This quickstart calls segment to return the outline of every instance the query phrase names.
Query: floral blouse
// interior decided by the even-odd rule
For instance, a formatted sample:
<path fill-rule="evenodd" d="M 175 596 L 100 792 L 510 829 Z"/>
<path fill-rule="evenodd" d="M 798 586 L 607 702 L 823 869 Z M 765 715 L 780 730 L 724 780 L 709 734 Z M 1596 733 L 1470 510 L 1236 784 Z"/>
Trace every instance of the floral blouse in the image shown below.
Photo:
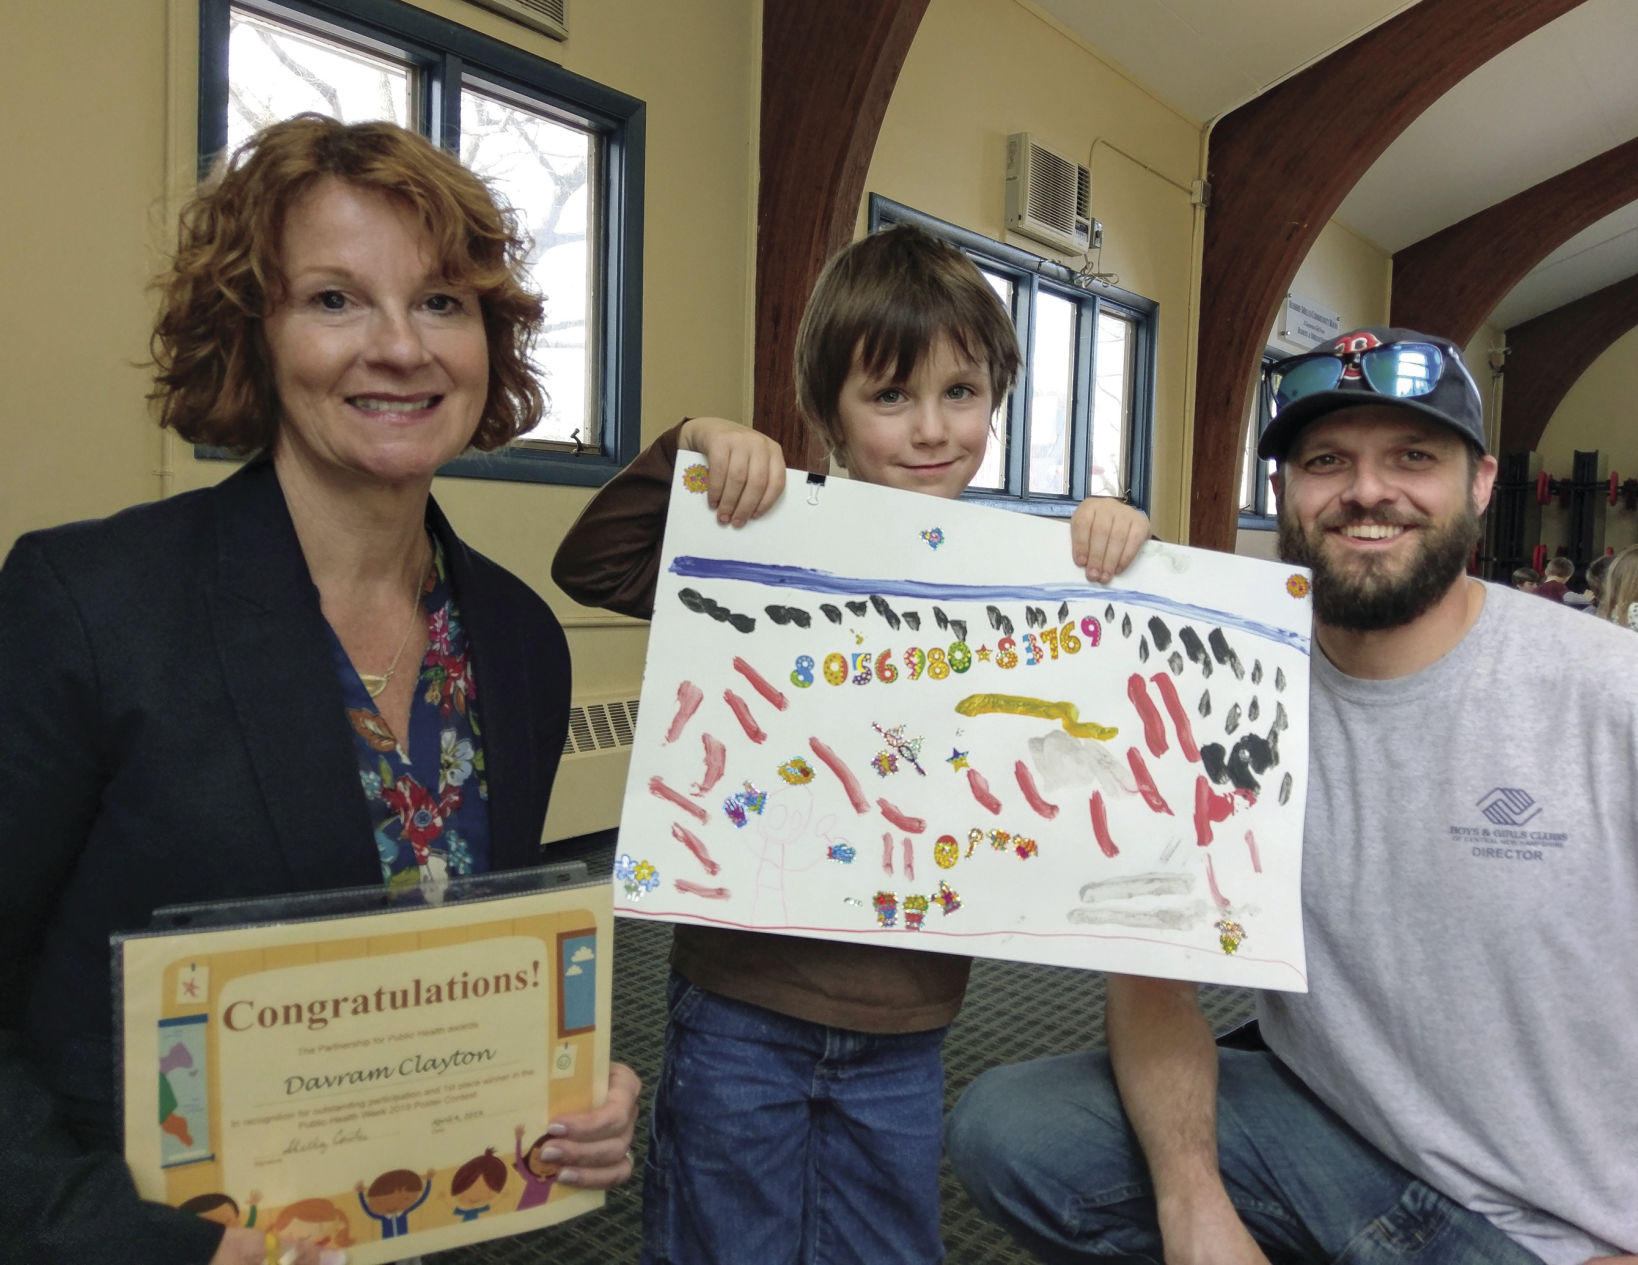
<path fill-rule="evenodd" d="M 330 632 L 334 658 L 354 739 L 363 791 L 370 810 L 383 879 L 391 887 L 411 887 L 429 879 L 488 872 L 490 857 L 490 831 L 485 770 L 468 640 L 458 615 L 442 545 L 434 538 L 434 565 L 423 593 L 430 636 L 410 714 L 409 753 L 405 753 L 367 692 L 334 632 Z"/>

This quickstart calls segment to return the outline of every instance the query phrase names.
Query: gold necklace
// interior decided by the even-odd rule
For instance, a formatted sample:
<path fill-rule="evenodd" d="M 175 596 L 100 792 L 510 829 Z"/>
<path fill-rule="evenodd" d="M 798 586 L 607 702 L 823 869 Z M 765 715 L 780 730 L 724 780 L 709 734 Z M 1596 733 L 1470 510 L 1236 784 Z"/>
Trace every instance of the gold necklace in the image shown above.
<path fill-rule="evenodd" d="M 385 690 L 394 676 L 416 621 L 416 616 L 422 613 L 421 595 L 434 562 L 430 559 L 427 569 L 421 573 L 414 593 L 410 617 L 399 646 L 390 664 L 383 674 L 356 673 L 371 699 L 378 698 Z"/>

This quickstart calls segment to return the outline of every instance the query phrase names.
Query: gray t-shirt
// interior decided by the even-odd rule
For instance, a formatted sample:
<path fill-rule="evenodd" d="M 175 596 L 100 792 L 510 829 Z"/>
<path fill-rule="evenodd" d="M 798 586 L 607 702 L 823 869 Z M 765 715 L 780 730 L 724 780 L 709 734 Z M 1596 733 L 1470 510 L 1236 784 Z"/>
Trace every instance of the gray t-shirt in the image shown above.
<path fill-rule="evenodd" d="M 1465 639 L 1439 662 L 1409 677 L 1386 681 L 1350 679 L 1315 653 L 1311 693 L 1311 779 L 1306 808 L 1302 883 L 1310 993 L 1262 995 L 1259 1012 L 1268 1044 L 1317 1094 L 1383 1152 L 1553 1265 L 1579 1265 L 1592 1255 L 1638 1251 L 1638 662 L 1638 638 L 1630 631 L 1509 589 L 1486 585 L 1484 611 Z"/>

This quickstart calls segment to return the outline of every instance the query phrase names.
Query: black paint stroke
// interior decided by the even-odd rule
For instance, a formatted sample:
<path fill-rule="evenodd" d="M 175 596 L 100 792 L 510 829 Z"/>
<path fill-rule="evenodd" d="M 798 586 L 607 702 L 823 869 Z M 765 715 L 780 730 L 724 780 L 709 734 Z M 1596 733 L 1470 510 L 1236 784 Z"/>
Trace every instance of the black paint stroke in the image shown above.
<path fill-rule="evenodd" d="M 919 631 L 921 627 L 921 618 L 918 612 L 908 611 L 903 613 L 902 619 L 907 627 L 913 631 Z"/>
<path fill-rule="evenodd" d="M 686 588 L 678 591 L 678 597 L 688 610 L 707 615 L 719 622 L 727 622 L 739 632 L 746 633 L 753 631 L 756 625 L 756 620 L 750 616 L 733 612 L 722 606 L 713 599 L 704 596 L 692 588 Z"/>
<path fill-rule="evenodd" d="M 856 601 L 848 601 L 844 603 L 847 610 L 856 617 L 862 617 L 867 613 L 869 606 L 867 602 L 862 600 Z"/>
<path fill-rule="evenodd" d="M 940 608 L 936 606 L 933 609 L 936 624 L 942 630 L 947 630 L 949 626 L 949 622 L 948 618 Z"/>
<path fill-rule="evenodd" d="M 1228 667 L 1238 680 L 1244 680 L 1245 671 L 1236 653 L 1229 645 L 1221 628 L 1213 628 L 1209 634 L 1208 639 L 1212 652 L 1218 663 Z"/>
<path fill-rule="evenodd" d="M 1061 624 L 1068 622 L 1069 618 L 1069 609 L 1067 601 L 1063 601 L 1060 606 L 1057 615 L 1057 621 Z"/>
<path fill-rule="evenodd" d="M 1259 685 L 1263 678 L 1263 669 L 1260 660 L 1254 660 L 1250 678 L 1253 685 Z"/>
<path fill-rule="evenodd" d="M 1191 626 L 1185 625 L 1179 631 L 1179 637 L 1184 651 L 1190 660 L 1199 666 L 1204 677 L 1210 678 L 1213 669 L 1211 659 L 1198 635 Z"/>
<path fill-rule="evenodd" d="M 950 630 L 958 641 L 965 642 L 967 638 L 967 624 L 965 620 L 953 619 L 950 622 Z"/>
<path fill-rule="evenodd" d="M 1288 803 L 1293 785 L 1293 779 L 1290 772 L 1286 772 L 1283 777 L 1279 788 L 1278 803 L 1283 806 Z"/>
<path fill-rule="evenodd" d="M 1209 717 L 1211 713 L 1211 701 L 1209 689 L 1202 694 L 1198 707 L 1198 712 L 1201 717 Z M 1175 652 L 1173 657 L 1176 658 Z"/>
<path fill-rule="evenodd" d="M 1159 616 L 1152 616 L 1148 622 L 1149 632 L 1157 652 L 1164 653 L 1170 648 L 1172 636 L 1169 628 Z"/>
<path fill-rule="evenodd" d="M 764 609 L 771 620 L 777 625 L 781 626 L 790 623 L 804 630 L 811 626 L 811 615 L 804 609 L 790 606 L 768 605 Z"/>
<path fill-rule="evenodd" d="M 1184 664 L 1181 654 L 1174 650 L 1168 658 L 1167 663 L 1169 669 L 1174 676 L 1181 676 Z"/>
<path fill-rule="evenodd" d="M 1277 691 L 1283 692 L 1286 686 L 1286 679 L 1282 668 L 1277 667 L 1275 679 L 1275 687 Z"/>
<path fill-rule="evenodd" d="M 1241 719 L 1241 709 L 1239 703 L 1231 705 L 1224 722 L 1225 733 L 1232 734 L 1238 729 Z"/>
<path fill-rule="evenodd" d="M 890 628 L 895 631 L 899 630 L 901 623 L 899 616 L 893 611 L 885 600 L 878 595 L 872 594 L 869 599 L 871 604 L 877 612 L 887 623 Z"/>
<path fill-rule="evenodd" d="M 1257 734 L 1248 733 L 1237 740 L 1232 749 L 1225 753 L 1221 744 L 1211 743 L 1201 748 L 1201 760 L 1208 777 L 1216 784 L 1230 783 L 1237 789 L 1257 794 L 1261 789 L 1256 775 L 1264 773 L 1277 762 L 1277 750 Z"/>
<path fill-rule="evenodd" d="M 1138 656 L 1141 663 L 1146 663 L 1149 657 L 1149 647 L 1146 637 L 1140 635 L 1140 639 L 1138 651 Z"/>

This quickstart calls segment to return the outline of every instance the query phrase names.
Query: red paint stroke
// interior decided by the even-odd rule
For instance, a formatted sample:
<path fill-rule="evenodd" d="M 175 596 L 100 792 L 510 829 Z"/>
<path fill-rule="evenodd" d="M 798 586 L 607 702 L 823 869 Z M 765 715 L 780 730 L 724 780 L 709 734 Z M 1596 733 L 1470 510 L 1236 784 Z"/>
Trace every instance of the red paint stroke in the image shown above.
<path fill-rule="evenodd" d="M 766 735 L 761 729 L 751 714 L 745 701 L 731 690 L 725 690 L 723 697 L 748 737 L 753 743 L 762 744 L 766 739 Z"/>
<path fill-rule="evenodd" d="M 1138 713 L 1144 729 L 1146 743 L 1152 755 L 1158 758 L 1168 750 L 1168 744 L 1163 723 L 1148 694 L 1144 676 L 1135 672 L 1128 679 L 1128 695 Z"/>
<path fill-rule="evenodd" d="M 1262 869 L 1258 846 L 1252 831 L 1248 829 L 1245 833 L 1245 840 L 1249 850 L 1254 872 L 1261 873 Z"/>
<path fill-rule="evenodd" d="M 702 735 L 705 763 L 704 775 L 701 781 L 695 784 L 692 790 L 695 795 L 702 796 L 710 792 L 723 775 L 726 759 L 726 746 L 709 732 Z"/>
<path fill-rule="evenodd" d="M 815 754 L 843 784 L 851 804 L 856 813 L 863 814 L 869 811 L 869 802 L 863 793 L 858 780 L 837 754 L 827 745 L 815 737 L 810 737 L 809 742 L 810 748 Z"/>
<path fill-rule="evenodd" d="M 1150 774 L 1140 751 L 1134 747 L 1127 747 L 1127 760 L 1138 786 L 1138 790 L 1147 805 L 1155 812 L 1174 815 L 1168 804 L 1159 791 Z"/>
<path fill-rule="evenodd" d="M 1035 785 L 1031 772 L 1026 762 L 1020 760 L 1015 763 L 1015 776 L 1019 786 L 1029 805 L 1037 814 L 1048 820 L 1052 820 L 1058 815 L 1059 807 L 1043 799 Z"/>
<path fill-rule="evenodd" d="M 993 814 L 999 815 L 1001 811 L 1001 803 L 990 790 L 987 780 L 978 770 L 969 767 L 967 771 L 967 780 L 972 793 L 976 800 Z"/>
<path fill-rule="evenodd" d="M 1110 834 L 1108 826 L 1106 808 L 1101 792 L 1095 790 L 1090 800 L 1090 815 L 1095 837 L 1100 849 L 1106 857 L 1113 858 L 1119 855 L 1119 851 Z"/>
<path fill-rule="evenodd" d="M 1221 909 L 1228 909 L 1230 904 L 1228 900 L 1222 893 L 1216 881 L 1211 855 L 1208 853 L 1206 857 L 1206 870 L 1208 882 L 1212 898 L 1217 906 Z"/>
<path fill-rule="evenodd" d="M 884 798 L 878 798 L 876 802 L 883 816 L 898 829 L 912 834 L 923 833 L 927 827 L 925 819 L 908 816 Z"/>
<path fill-rule="evenodd" d="M 884 873 L 890 876 L 894 875 L 893 852 L 893 837 L 891 833 L 884 833 L 882 837 L 882 868 Z"/>
<path fill-rule="evenodd" d="M 668 745 L 677 739 L 703 699 L 703 691 L 689 680 L 683 680 L 677 688 L 678 709 L 673 720 L 667 730 L 663 742 Z"/>
<path fill-rule="evenodd" d="M 904 876 L 908 879 L 913 881 L 915 877 L 914 866 L 913 844 L 910 838 L 906 837 L 902 839 L 902 868 Z"/>
<path fill-rule="evenodd" d="M 1208 846 L 1213 840 L 1212 823 L 1226 820 L 1239 806 L 1238 800 L 1243 799 L 1248 806 L 1255 803 L 1255 797 L 1249 790 L 1237 789 L 1231 793 L 1219 793 L 1211 790 L 1204 776 L 1197 776 L 1196 783 L 1194 821 L 1198 846 Z"/>
<path fill-rule="evenodd" d="M 1201 756 L 1192 734 L 1191 722 L 1170 675 L 1164 672 L 1154 674 L 1151 678 L 1159 693 L 1176 731 L 1180 748 L 1187 759 L 1192 762 L 1200 762 Z"/>
<path fill-rule="evenodd" d="M 769 703 L 780 711 L 786 710 L 788 703 L 786 695 L 761 676 L 745 659 L 736 656 L 732 661 L 732 666 L 743 675 L 756 691 Z"/>
<path fill-rule="evenodd" d="M 679 823 L 673 823 L 671 829 L 672 837 L 685 845 L 688 849 L 701 863 L 708 874 L 714 876 L 719 872 L 720 867 L 710 855 L 704 843 L 690 831 Z"/>
<path fill-rule="evenodd" d="M 711 900 L 725 900 L 730 898 L 731 894 L 730 890 L 724 887 L 709 887 L 683 879 L 676 879 L 673 884 L 676 890 L 688 894 Z"/>
<path fill-rule="evenodd" d="M 650 778 L 648 788 L 650 793 L 682 809 L 704 824 L 708 819 L 708 814 L 706 810 L 666 784 L 661 776 L 655 775 Z"/>

